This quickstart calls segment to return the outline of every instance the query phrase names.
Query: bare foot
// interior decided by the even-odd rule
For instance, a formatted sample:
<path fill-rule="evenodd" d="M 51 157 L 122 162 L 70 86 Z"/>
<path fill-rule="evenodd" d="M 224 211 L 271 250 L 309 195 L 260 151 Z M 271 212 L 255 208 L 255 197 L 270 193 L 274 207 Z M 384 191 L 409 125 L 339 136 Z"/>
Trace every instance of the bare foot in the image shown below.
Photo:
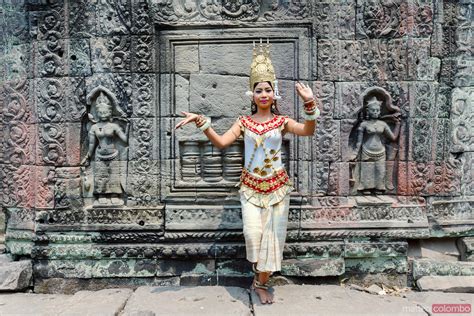
<path fill-rule="evenodd" d="M 267 290 L 269 289 L 259 288 L 258 288 L 256 284 L 256 280 L 255 279 L 253 285 L 252 283 L 252 288 L 256 293 L 259 297 L 261 304 L 271 304 L 274 302 L 273 297 L 273 295 Z"/>

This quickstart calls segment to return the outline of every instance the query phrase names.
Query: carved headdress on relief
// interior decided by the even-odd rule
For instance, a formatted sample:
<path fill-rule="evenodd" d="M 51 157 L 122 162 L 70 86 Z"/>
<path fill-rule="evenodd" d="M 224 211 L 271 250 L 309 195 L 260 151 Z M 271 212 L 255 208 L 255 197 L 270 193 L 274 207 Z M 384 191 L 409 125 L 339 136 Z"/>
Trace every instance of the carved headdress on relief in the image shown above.
<path fill-rule="evenodd" d="M 256 83 L 263 82 L 269 82 L 274 92 L 275 99 L 280 99 L 281 97 L 279 94 L 278 85 L 278 81 L 276 78 L 275 71 L 271 61 L 270 54 L 270 45 L 267 39 L 267 44 L 263 44 L 260 40 L 260 44 L 256 46 L 254 42 L 252 62 L 250 67 L 249 90 L 246 94 L 251 97 L 253 94 L 253 90 Z"/>
<path fill-rule="evenodd" d="M 106 88 L 102 86 L 98 86 L 89 93 L 86 98 L 87 104 L 90 106 L 88 115 L 90 122 L 97 123 L 97 112 L 98 108 L 106 108 L 110 110 L 112 115 L 112 119 L 117 119 L 121 121 L 128 121 L 125 113 L 120 107 L 117 99 L 113 93 Z"/>

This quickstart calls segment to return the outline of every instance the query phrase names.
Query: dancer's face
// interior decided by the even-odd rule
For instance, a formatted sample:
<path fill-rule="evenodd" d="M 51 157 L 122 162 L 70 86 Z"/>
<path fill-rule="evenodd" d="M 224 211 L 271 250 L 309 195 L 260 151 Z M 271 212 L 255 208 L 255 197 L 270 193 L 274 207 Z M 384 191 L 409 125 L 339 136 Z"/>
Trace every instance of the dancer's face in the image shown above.
<path fill-rule="evenodd" d="M 271 107 L 273 103 L 274 97 L 274 92 L 271 86 L 268 82 L 259 82 L 255 87 L 253 96 L 254 100 L 255 104 L 256 103 L 258 108 L 263 109 L 267 109 Z"/>

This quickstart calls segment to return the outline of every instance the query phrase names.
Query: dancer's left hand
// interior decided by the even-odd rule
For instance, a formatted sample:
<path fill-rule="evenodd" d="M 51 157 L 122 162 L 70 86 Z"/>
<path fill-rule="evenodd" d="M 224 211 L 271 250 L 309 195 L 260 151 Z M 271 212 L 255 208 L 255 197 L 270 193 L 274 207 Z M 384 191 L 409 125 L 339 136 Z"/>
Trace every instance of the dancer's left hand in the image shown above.
<path fill-rule="evenodd" d="M 295 85 L 298 94 L 303 100 L 303 102 L 306 102 L 312 100 L 314 97 L 312 89 L 309 86 L 309 85 L 298 82 L 296 82 Z"/>

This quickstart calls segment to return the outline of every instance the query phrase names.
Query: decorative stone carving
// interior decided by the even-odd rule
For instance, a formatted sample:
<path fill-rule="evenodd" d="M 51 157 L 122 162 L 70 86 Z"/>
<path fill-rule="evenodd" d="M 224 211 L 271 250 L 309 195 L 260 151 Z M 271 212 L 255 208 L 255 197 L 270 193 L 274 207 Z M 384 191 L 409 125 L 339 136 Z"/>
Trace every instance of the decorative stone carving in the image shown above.
<path fill-rule="evenodd" d="M 474 151 L 474 107 L 473 103 L 474 95 L 474 88 L 470 87 L 464 88 L 456 88 L 452 90 L 452 102 L 451 115 L 452 119 L 451 136 L 451 152 L 457 152 Z"/>
<path fill-rule="evenodd" d="M 367 194 L 372 193 L 382 193 L 393 188 L 393 183 L 386 183 L 386 161 L 396 159 L 398 148 L 398 144 L 392 144 L 397 140 L 400 127 L 400 109 L 392 105 L 392 99 L 385 89 L 378 87 L 367 89 L 361 96 L 361 101 L 362 105 L 358 115 L 358 121 L 353 129 L 353 136 L 349 138 L 353 145 L 354 143 L 352 161 L 358 161 L 357 165 L 352 171 L 351 183 L 354 189 L 361 193 Z M 395 126 L 393 130 L 386 122 L 392 121 Z M 388 141 L 383 141 L 385 137 Z"/>
<path fill-rule="evenodd" d="M 93 181 L 86 176 L 83 177 L 83 187 L 86 192 L 93 192 L 94 199 L 94 206 L 115 206 L 124 204 L 125 186 L 123 178 L 126 173 L 126 162 L 128 158 L 128 152 L 127 148 L 128 140 L 129 122 L 125 114 L 118 105 L 117 99 L 105 88 L 99 86 L 91 91 L 87 97 L 87 102 L 90 106 L 88 116 L 89 121 L 85 123 L 84 129 L 87 134 L 88 143 L 87 152 L 81 163 L 88 167 L 92 159 L 92 173 Z M 91 174 L 84 169 L 83 174 Z"/>
<path fill-rule="evenodd" d="M 261 4 L 258 0 L 225 0 L 222 2 L 221 15 L 223 19 L 234 20 L 250 21 L 258 19 Z M 278 4 L 274 4 L 274 6 L 278 6 Z"/>
<path fill-rule="evenodd" d="M 304 19 L 308 17 L 309 11 L 308 2 L 303 0 L 291 1 L 277 0 L 272 2 L 272 4 L 269 10 L 263 14 L 263 18 L 267 20 L 277 20 L 294 19 L 299 20 Z M 252 0 L 254 2 L 258 1 Z"/>
<path fill-rule="evenodd" d="M 468 1 L 446 0 L 316 0 L 138 0 L 60 1 L 32 0 L 0 3 L 0 80 L 0 152 L 1 206 L 9 214 L 6 232 L 6 250 L 15 256 L 34 257 L 36 283 L 46 288 L 56 283 L 94 286 L 100 284 L 123 284 L 129 278 L 138 283 L 157 282 L 165 277 L 193 273 L 182 278 L 217 283 L 217 277 L 249 277 L 251 269 L 245 258 L 237 189 L 243 158 L 241 141 L 224 150 L 216 150 L 196 128 L 173 130 L 180 111 L 195 111 L 212 117 L 214 130 L 222 135 L 235 121 L 237 115 L 249 115 L 249 102 L 243 92 L 247 89 L 252 40 L 269 37 L 282 96 L 279 106 L 284 114 L 297 119 L 301 109 L 293 88 L 297 79 L 312 85 L 322 115 L 315 137 L 299 138 L 285 135 L 283 156 L 296 190 L 292 193 L 283 273 L 296 276 L 340 275 L 345 273 L 408 273 L 406 238 L 460 237 L 465 259 L 472 260 L 472 235 L 474 185 L 472 179 L 473 152 L 472 69 L 472 4 Z M 381 143 L 373 161 L 351 160 L 366 109 L 361 95 L 380 85 L 379 102 L 391 98 L 391 109 L 382 103 L 381 115 L 392 115 L 394 120 L 384 122 L 395 136 L 400 117 L 399 136 L 393 143 L 378 133 Z M 98 153 L 98 136 L 90 147 L 87 133 L 100 123 L 111 124 L 123 134 L 103 138 L 117 159 L 109 161 Z M 102 92 L 112 105 L 112 121 L 92 122 L 98 120 L 96 102 Z M 359 195 L 358 187 L 362 183 L 365 193 L 377 193 L 377 186 L 365 186 L 367 169 L 382 182 L 383 195 Z M 425 273 L 456 274 L 461 270 L 441 265 Z M 89 166 L 79 164 L 89 150 L 91 159 Z M 370 141 L 363 136 L 360 149 Z"/>

